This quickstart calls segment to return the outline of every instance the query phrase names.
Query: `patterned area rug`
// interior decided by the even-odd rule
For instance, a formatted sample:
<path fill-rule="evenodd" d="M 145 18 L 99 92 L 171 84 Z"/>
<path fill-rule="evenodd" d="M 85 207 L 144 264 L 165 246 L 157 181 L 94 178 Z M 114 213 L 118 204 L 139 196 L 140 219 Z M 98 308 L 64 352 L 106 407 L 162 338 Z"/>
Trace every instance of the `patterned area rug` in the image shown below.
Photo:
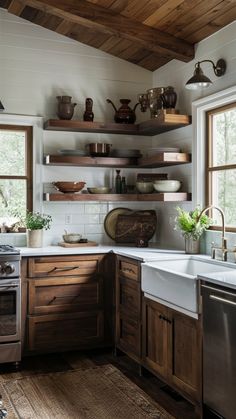
<path fill-rule="evenodd" d="M 127 378 L 116 368 L 110 364 L 108 365 L 85 369 L 80 369 L 63 372 L 35 375 L 3 382 L 0 386 L 0 391 L 4 404 L 8 411 L 7 419 L 110 419 L 175 419 L 142 391 L 139 387 L 134 384 Z"/>

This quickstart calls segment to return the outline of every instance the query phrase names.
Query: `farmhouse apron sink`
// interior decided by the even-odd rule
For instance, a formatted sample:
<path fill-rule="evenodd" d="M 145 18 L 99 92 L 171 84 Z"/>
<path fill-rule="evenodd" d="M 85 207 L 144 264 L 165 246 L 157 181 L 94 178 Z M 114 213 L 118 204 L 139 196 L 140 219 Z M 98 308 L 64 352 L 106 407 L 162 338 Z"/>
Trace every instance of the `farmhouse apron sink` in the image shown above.
<path fill-rule="evenodd" d="M 198 313 L 198 297 L 197 284 L 198 282 L 197 275 L 217 272 L 230 271 L 233 269 L 224 265 L 211 260 L 200 260 L 196 259 L 192 256 L 185 256 L 174 260 L 165 260 L 146 263 L 142 264 L 142 290 L 150 298 L 154 297 L 161 300 L 165 305 L 165 302 L 172 304 L 176 310 L 188 312 L 185 314 Z"/>

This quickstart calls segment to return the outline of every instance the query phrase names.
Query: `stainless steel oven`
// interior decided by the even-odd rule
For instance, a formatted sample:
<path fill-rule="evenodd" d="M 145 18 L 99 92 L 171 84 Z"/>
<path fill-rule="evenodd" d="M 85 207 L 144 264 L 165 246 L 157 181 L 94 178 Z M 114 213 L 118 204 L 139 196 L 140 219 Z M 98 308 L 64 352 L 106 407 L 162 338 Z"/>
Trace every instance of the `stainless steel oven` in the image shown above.
<path fill-rule="evenodd" d="M 21 290 L 20 267 L 20 254 L 18 250 L 11 246 L 0 246 L 0 363 L 13 362 L 19 362 L 21 359 Z"/>

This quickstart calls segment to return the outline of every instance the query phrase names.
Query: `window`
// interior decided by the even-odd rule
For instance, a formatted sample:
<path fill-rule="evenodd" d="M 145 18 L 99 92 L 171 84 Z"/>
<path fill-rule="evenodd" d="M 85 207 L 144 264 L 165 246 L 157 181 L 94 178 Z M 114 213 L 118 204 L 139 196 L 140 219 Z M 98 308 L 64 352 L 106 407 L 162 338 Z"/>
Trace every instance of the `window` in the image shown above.
<path fill-rule="evenodd" d="M 13 223 L 17 221 L 16 217 L 16 213 L 20 215 L 24 216 L 26 209 L 32 210 L 32 127 L 28 126 L 4 125 L 0 125 L 0 225 L 5 225 L 10 227 Z"/>
<path fill-rule="evenodd" d="M 207 112 L 208 130 L 207 153 L 207 168 L 206 166 L 207 180 L 206 188 L 207 196 L 207 203 L 222 208 L 225 214 L 226 225 L 228 231 L 236 231 L 236 103 L 235 103 Z M 213 228 L 217 229 L 217 225 L 220 226 L 221 224 L 218 213 L 214 212 L 213 216 L 216 224 Z"/>

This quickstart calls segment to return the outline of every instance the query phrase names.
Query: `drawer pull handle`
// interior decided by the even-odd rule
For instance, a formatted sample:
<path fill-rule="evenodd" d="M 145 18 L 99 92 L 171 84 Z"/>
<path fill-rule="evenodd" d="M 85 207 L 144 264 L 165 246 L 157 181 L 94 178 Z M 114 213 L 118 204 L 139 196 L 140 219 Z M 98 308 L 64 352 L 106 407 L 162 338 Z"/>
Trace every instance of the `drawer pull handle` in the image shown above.
<path fill-rule="evenodd" d="M 163 320 L 170 324 L 173 322 L 166 317 L 160 314 L 159 317 L 160 320 Z"/>
<path fill-rule="evenodd" d="M 79 295 L 76 296 L 72 295 L 66 295 L 62 296 L 55 296 L 52 298 L 53 299 L 49 301 L 48 305 L 52 304 L 54 302 L 58 299 L 62 299 L 69 298 L 73 300 L 79 297 Z"/>
<path fill-rule="evenodd" d="M 48 271 L 49 274 L 57 271 L 58 272 L 67 271 L 79 269 L 79 266 L 76 266 L 72 267 L 66 267 L 62 268 L 54 267 L 52 270 Z"/>
<path fill-rule="evenodd" d="M 137 273 L 131 268 L 123 268 L 123 271 L 126 272 L 127 272 L 135 274 Z"/>

